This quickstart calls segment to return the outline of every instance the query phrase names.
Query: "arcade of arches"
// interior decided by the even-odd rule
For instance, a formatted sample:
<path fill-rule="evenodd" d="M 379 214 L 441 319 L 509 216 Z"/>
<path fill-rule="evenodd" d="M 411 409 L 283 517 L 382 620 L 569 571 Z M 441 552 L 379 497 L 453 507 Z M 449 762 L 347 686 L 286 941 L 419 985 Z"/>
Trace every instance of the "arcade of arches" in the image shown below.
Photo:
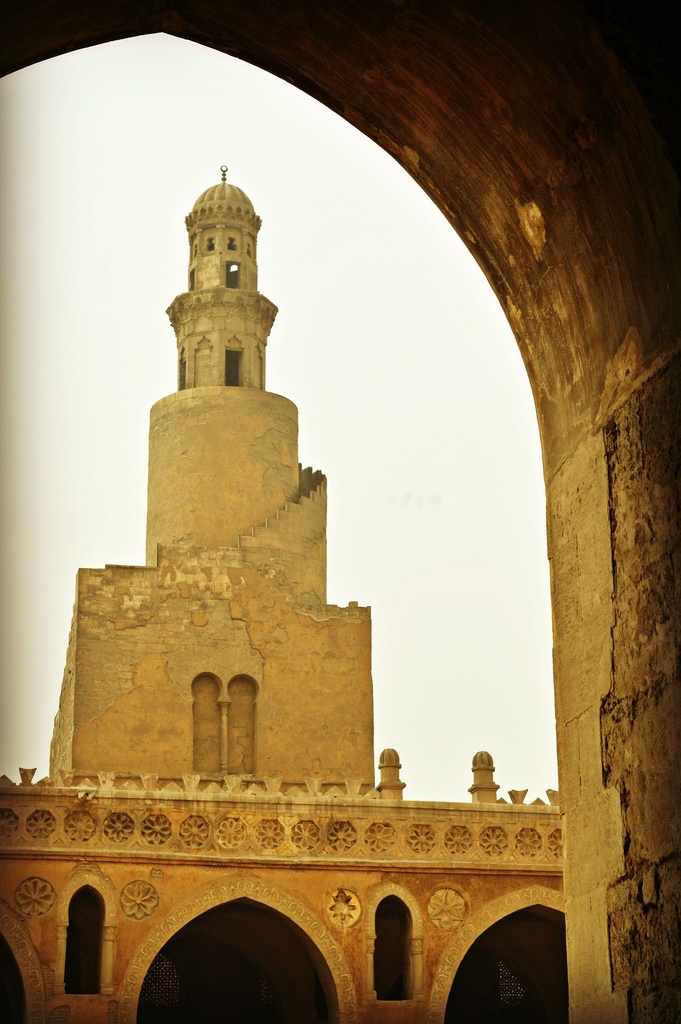
<path fill-rule="evenodd" d="M 354 124 L 393 155 L 434 199 L 478 259 L 510 320 L 532 381 L 543 448 L 552 581 L 557 728 L 561 800 L 567 844 L 564 878 L 571 1022 L 673 1022 L 681 1017 L 677 909 L 679 905 L 679 755 L 681 703 L 679 696 L 681 389 L 681 249 L 678 218 L 680 147 L 673 33 L 665 15 L 634 3 L 477 4 L 471 0 L 381 0 L 365 5 L 305 0 L 238 0 L 228 5 L 168 0 L 146 6 L 113 0 L 104 7 L 73 0 L 38 0 L 29 7 L 15 4 L 8 15 L 3 67 L 9 71 L 77 47 L 148 32 L 166 31 L 239 56 L 298 85 Z M 26 906 L 46 906 L 69 872 L 56 861 L 53 879 L 7 872 Z M 500 957 L 499 987 L 533 1001 L 535 990 L 523 969 Z M 158 880 L 141 879 L 127 906 L 148 907 Z M 401 826 L 398 816 L 366 823 L 365 843 Z M 64 827 L 83 835 L 90 825 L 72 809 L 64 811 Z M 496 956 L 496 935 L 478 951 L 480 970 Z M 320 908 L 330 893 L 317 891 L 311 873 L 309 902 Z M 165 809 L 147 829 L 176 826 Z M 120 941 L 130 954 L 134 946 L 127 916 Z M 25 827 L 13 809 L 6 828 Z M 329 822 L 324 833 L 335 841 L 341 832 Z M 163 682 L 159 664 L 145 668 Z M 435 968 L 424 954 L 424 978 Z M 245 830 L 259 828 L 236 815 Z M 43 917 L 30 918 L 32 935 Z"/>

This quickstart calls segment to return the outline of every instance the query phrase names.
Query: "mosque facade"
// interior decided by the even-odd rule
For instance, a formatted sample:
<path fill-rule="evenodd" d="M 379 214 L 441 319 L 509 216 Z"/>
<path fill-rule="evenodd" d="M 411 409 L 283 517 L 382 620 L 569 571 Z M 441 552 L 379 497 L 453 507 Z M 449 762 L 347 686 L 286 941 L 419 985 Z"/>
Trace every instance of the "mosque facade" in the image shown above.
<path fill-rule="evenodd" d="M 228 181 L 223 179 L 200 195 L 186 221 L 189 244 L 188 287 L 167 310 L 178 342 L 178 389 L 151 410 L 146 565 L 80 569 L 60 702 L 52 740 L 49 778 L 34 783 L 32 771 L 21 769 L 21 782 L 0 778 L 0 1018 L 16 1023 L 137 1024 L 269 1021 L 285 1024 L 476 1021 L 567 1022 L 567 986 L 562 887 L 562 836 L 557 794 L 527 806 L 522 791 L 500 801 L 490 754 L 475 754 L 469 803 L 428 803 L 405 800 L 399 754 L 387 748 L 374 768 L 370 609 L 351 602 L 347 608 L 326 603 L 326 478 L 299 463 L 296 406 L 266 389 L 266 348 L 277 310 L 258 290 L 257 246 L 260 221 L 247 194 Z"/>

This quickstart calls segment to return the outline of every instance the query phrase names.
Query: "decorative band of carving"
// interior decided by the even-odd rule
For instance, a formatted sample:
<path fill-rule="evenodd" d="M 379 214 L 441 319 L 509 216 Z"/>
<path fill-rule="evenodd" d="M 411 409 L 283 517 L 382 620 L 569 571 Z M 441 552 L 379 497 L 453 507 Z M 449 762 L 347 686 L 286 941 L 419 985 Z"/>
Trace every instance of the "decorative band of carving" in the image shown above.
<path fill-rule="evenodd" d="M 130 962 L 122 985 L 118 1020 L 119 1024 L 135 1024 L 139 995 L 144 978 L 155 956 L 170 938 L 189 922 L 210 909 L 237 899 L 248 898 L 279 912 L 298 925 L 315 945 L 323 957 L 336 990 L 340 1020 L 347 1024 L 356 1024 L 357 1014 L 353 981 L 342 950 L 318 918 L 298 900 L 255 878 L 235 877 L 214 885 L 186 901 L 164 919 L 144 941 Z"/>
<path fill-rule="evenodd" d="M 22 819 L 11 807 L 0 808 L 0 842 L 4 845 L 29 844 L 52 849 L 103 846 L 112 850 L 161 848 L 166 851 L 209 855 L 234 851 L 240 858 L 259 857 L 265 852 L 278 857 L 298 857 L 302 854 L 319 859 L 342 856 L 351 859 L 413 860 L 451 864 L 452 859 L 475 863 L 513 863 L 526 868 L 560 864 L 562 856 L 562 833 L 555 820 L 510 822 L 491 816 L 475 823 L 441 818 L 429 821 L 373 820 L 374 814 L 353 813 L 352 817 L 275 815 L 272 808 L 259 813 L 221 809 L 214 813 L 189 813 L 181 805 L 150 809 L 127 804 L 126 809 L 96 811 L 58 807 L 33 809 Z"/>
<path fill-rule="evenodd" d="M 26 1000 L 25 1017 L 27 1024 L 41 1024 L 45 1019 L 46 1005 L 44 980 L 37 952 L 34 948 L 27 931 L 18 917 L 4 901 L 0 899 L 0 930 L 14 956 L 21 976 Z"/>

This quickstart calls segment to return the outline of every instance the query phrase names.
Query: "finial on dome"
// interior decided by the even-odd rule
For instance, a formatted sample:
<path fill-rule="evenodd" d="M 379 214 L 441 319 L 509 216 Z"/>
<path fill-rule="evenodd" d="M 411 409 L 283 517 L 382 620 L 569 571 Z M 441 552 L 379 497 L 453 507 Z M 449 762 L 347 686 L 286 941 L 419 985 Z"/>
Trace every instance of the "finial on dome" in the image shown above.
<path fill-rule="evenodd" d="M 226 178 L 227 172 L 228 169 L 226 165 L 222 165 L 220 169 L 221 170 L 222 178 L 222 182 L 224 183 L 226 182 Z"/>

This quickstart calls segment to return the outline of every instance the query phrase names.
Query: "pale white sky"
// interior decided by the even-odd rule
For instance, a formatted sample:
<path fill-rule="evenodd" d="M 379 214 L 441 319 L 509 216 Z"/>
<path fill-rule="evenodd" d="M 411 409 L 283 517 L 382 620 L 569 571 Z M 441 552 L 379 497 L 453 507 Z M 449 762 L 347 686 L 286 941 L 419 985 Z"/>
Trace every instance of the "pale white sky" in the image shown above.
<path fill-rule="evenodd" d="M 373 621 L 376 748 L 397 747 L 408 799 L 468 800 L 471 757 L 481 747 L 494 754 L 500 791 L 529 788 L 528 801 L 557 786 L 551 660 L 551 627 L 541 459 L 535 413 L 522 361 L 500 306 L 471 256 L 430 200 L 389 156 L 334 114 L 281 80 L 211 50 L 160 35 L 100 46 L 52 60 L 2 80 L 2 365 L 3 544 L 0 771 L 17 780 L 19 764 L 47 775 L 49 740 L 60 689 L 78 567 L 144 563 L 148 412 L 153 402 L 176 389 L 176 347 L 164 309 L 186 286 L 187 243 L 183 217 L 226 162 L 230 180 L 247 191 L 263 221 L 259 245 L 259 286 L 280 309 L 268 346 L 268 389 L 290 397 L 300 409 L 300 459 L 329 477 L 329 602 L 371 604 Z"/>

